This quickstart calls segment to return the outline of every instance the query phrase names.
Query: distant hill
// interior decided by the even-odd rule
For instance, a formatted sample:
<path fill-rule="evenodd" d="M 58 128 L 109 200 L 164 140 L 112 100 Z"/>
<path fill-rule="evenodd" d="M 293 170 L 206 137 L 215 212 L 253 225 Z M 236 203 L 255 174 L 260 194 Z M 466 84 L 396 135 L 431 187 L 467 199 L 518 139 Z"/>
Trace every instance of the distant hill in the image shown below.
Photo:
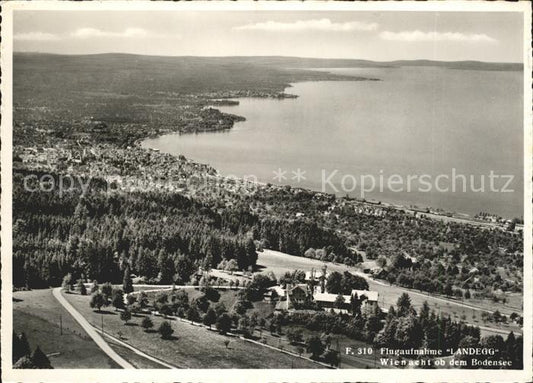
<path fill-rule="evenodd" d="M 183 131 L 207 129 L 214 124 L 199 124 L 198 120 L 223 120 L 220 116 L 202 117 L 200 108 L 206 105 L 207 100 L 234 97 L 269 97 L 286 98 L 285 90 L 292 83 L 304 81 L 337 80 L 362 81 L 371 79 L 365 77 L 341 75 L 302 68 L 293 68 L 283 63 L 266 65 L 262 58 L 245 60 L 238 57 L 215 58 L 211 57 L 169 57 L 122 54 L 62 55 L 25 53 L 16 53 L 13 58 L 13 88 L 14 120 L 31 124 L 35 121 L 46 122 L 52 130 L 59 125 L 75 124 L 90 118 L 110 124 L 146 124 L 170 127 Z M 115 132 L 117 138 L 125 135 Z"/>
<path fill-rule="evenodd" d="M 105 120 L 138 121 L 141 114 L 144 119 L 155 117 L 142 110 L 139 105 L 168 105 L 169 112 L 176 105 L 201 104 L 200 98 L 251 97 L 279 97 L 291 83 L 306 81 L 326 81 L 345 80 L 354 81 L 375 79 L 353 75 L 343 75 L 316 70 L 312 68 L 358 67 L 387 68 L 403 66 L 432 66 L 472 70 L 521 70 L 522 64 L 504 63 L 490 63 L 470 61 L 456 62 L 443 62 L 423 60 L 410 61 L 374 62 L 365 60 L 323 59 L 272 56 L 258 57 L 231 57 L 151 56 L 124 54 L 65 55 L 36 53 L 15 53 L 13 59 L 13 97 L 16 115 L 23 113 L 34 113 L 33 119 L 44 118 L 43 111 L 38 112 L 37 107 L 49 108 L 56 120 L 73 119 L 96 115 Z M 64 111 L 60 119 L 57 110 Z M 188 100 L 177 100 L 184 97 Z"/>
<path fill-rule="evenodd" d="M 444 67 L 452 69 L 475 70 L 519 71 L 523 69 L 523 63 L 501 63 L 474 61 L 454 61 L 450 62 L 446 61 L 420 60 L 399 60 L 387 62 L 382 62 L 366 60 L 350 59 L 332 59 L 310 58 L 291 57 L 281 56 L 259 56 L 253 57 L 245 56 L 237 57 L 208 58 L 211 59 L 229 62 L 236 60 L 242 63 L 246 62 L 251 64 L 280 67 L 301 68 L 337 68 L 360 67 L 381 68 L 407 66 L 431 66 Z"/>
<path fill-rule="evenodd" d="M 384 62 L 354 59 L 330 59 L 281 56 L 239 56 L 217 57 L 189 56 L 151 56 L 115 53 L 87 55 L 57 55 L 41 53 L 14 53 L 15 57 L 53 57 L 60 60 L 90 60 L 99 59 L 112 62 L 132 61 L 136 63 L 152 63 L 156 62 L 162 65 L 168 64 L 183 65 L 213 65 L 217 64 L 232 65 L 241 65 L 245 64 L 284 68 L 337 68 L 360 67 L 382 68 L 406 66 L 431 66 L 444 67 L 452 69 L 475 70 L 522 71 L 523 63 L 507 63 L 472 61 L 437 61 L 421 59 L 417 60 L 400 60 Z"/>
<path fill-rule="evenodd" d="M 376 79 L 352 75 L 342 75 L 312 69 L 342 67 L 389 68 L 403 66 L 433 66 L 472 70 L 521 70 L 522 64 L 502 63 L 488 63 L 471 61 L 459 62 L 441 62 L 424 60 L 384 62 L 374 62 L 365 60 L 323 59 L 272 56 L 264 57 L 190 57 L 150 56 L 126 54 L 62 55 L 37 53 L 15 53 L 13 59 L 13 98 L 16 118 L 22 120 L 33 120 L 50 119 L 60 121 L 82 119 L 88 116 L 95 116 L 104 121 L 151 121 L 162 116 L 167 123 L 173 121 L 169 116 L 176 111 L 178 105 L 203 105 L 205 99 L 233 97 L 279 97 L 291 83 L 306 81 L 339 80 L 359 81 Z M 165 112 L 161 111 L 161 105 L 166 105 Z M 157 108 L 156 113 L 149 108 Z"/>
<path fill-rule="evenodd" d="M 67 55 L 30 53 L 15 53 L 13 58 L 14 94 L 15 100 L 24 94 L 34 99 L 41 92 L 45 92 L 46 98 L 68 96 L 72 92 L 99 92 L 136 95 L 161 93 L 190 94 L 231 91 L 249 91 L 280 92 L 291 83 L 301 81 L 326 80 L 356 80 L 365 78 L 346 76 L 304 69 L 305 65 L 293 69 L 292 60 L 285 60 L 270 63 L 263 58 L 217 57 L 184 57 L 150 56 L 123 54 Z"/>

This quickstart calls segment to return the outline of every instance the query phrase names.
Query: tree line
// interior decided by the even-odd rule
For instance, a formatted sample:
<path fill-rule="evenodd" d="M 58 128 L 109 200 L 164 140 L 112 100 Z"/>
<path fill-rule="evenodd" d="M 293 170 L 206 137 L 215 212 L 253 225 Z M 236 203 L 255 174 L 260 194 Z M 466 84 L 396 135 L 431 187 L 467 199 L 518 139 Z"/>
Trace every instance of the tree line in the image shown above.
<path fill-rule="evenodd" d="M 256 244 L 269 242 L 276 249 L 295 251 L 295 255 L 301 255 L 310 247 L 320 247 L 341 254 L 351 254 L 334 233 L 309 223 L 264 219 L 238 208 L 218 208 L 177 193 L 163 191 L 107 193 L 104 180 L 91 179 L 90 187 L 83 196 L 80 189 L 60 195 L 58 191 L 26 191 L 23 186 L 23 176 L 36 173 L 21 170 L 14 173 L 13 212 L 13 281 L 15 287 L 37 287 L 60 286 L 63 276 L 70 273 L 74 279 L 106 281 L 120 283 L 125 269 L 148 283 L 181 284 L 191 282 L 199 269 L 216 268 L 221 262 L 233 261 L 240 270 L 255 269 L 257 261 Z"/>

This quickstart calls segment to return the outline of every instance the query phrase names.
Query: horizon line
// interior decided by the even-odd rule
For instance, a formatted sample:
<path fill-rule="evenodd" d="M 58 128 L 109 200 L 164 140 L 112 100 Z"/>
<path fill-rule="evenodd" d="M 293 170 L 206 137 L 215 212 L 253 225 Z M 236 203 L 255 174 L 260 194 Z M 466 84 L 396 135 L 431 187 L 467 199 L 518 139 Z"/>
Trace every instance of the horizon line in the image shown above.
<path fill-rule="evenodd" d="M 148 54 L 125 52 L 110 52 L 88 53 L 61 53 L 37 51 L 13 51 L 12 54 L 37 54 L 61 56 L 86 56 L 109 55 L 121 55 L 138 56 L 155 57 L 178 58 L 263 58 L 283 58 L 302 59 L 327 60 L 365 61 L 384 64 L 405 61 L 409 62 L 422 61 L 449 63 L 457 63 L 472 62 L 490 64 L 517 64 L 524 65 L 524 61 L 485 61 L 474 59 L 452 60 L 431 59 L 425 58 L 402 59 L 398 59 L 386 61 L 382 61 L 363 58 L 350 58 L 328 57 L 291 56 L 283 55 L 230 55 L 226 56 L 218 55 L 174 55 L 152 54 Z"/>

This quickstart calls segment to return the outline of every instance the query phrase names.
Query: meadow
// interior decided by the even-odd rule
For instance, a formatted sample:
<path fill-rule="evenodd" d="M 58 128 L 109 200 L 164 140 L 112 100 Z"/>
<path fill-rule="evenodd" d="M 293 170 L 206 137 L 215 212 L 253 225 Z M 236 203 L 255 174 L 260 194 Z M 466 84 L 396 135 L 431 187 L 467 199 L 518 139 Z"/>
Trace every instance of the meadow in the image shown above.
<path fill-rule="evenodd" d="M 53 368 L 119 368 L 92 340 L 56 299 L 52 295 L 52 289 L 41 289 L 43 290 L 19 291 L 13 293 L 13 323 L 14 331 L 18 333 L 24 332 L 32 350 L 38 346 L 48 355 Z M 62 325 L 60 328 L 60 316 Z"/>
<path fill-rule="evenodd" d="M 126 326 L 118 314 L 113 308 L 103 309 L 100 314 L 89 307 L 89 296 L 83 296 L 75 294 L 65 294 L 66 299 L 95 326 L 100 328 L 103 317 L 104 327 L 104 332 L 108 332 L 112 335 L 118 337 L 120 331 L 120 336 L 123 341 L 151 355 L 179 368 L 263 368 L 267 366 L 271 368 L 316 368 L 321 366 L 314 363 L 267 348 L 259 346 L 238 338 L 220 335 L 216 331 L 177 320 L 165 319 L 170 322 L 174 332 L 171 339 L 165 340 L 156 332 L 145 332 L 140 326 L 142 316 L 133 317 Z M 155 330 L 165 318 L 152 316 Z M 230 341 L 227 348 L 224 343 L 225 339 Z"/>

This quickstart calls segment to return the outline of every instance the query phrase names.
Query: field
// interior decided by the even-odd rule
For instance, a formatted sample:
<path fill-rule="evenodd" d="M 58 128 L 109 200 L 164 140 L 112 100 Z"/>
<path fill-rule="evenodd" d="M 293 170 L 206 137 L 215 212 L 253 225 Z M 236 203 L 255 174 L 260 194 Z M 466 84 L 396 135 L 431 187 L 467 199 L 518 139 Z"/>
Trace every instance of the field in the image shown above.
<path fill-rule="evenodd" d="M 13 292 L 13 325 L 15 333 L 25 332 L 32 350 L 38 345 L 49 358 L 54 368 L 119 368 L 92 340 L 52 295 L 52 289 Z M 62 322 L 62 336 L 59 323 L 60 315 Z"/>
<path fill-rule="evenodd" d="M 404 292 L 409 294 L 413 306 L 418 310 L 426 300 L 432 309 L 439 313 L 444 313 L 459 321 L 463 317 L 466 322 L 480 326 L 484 326 L 517 333 L 523 333 L 517 325 L 508 325 L 489 323 L 483 323 L 481 319 L 481 313 L 485 310 L 493 311 L 497 309 L 509 316 L 513 311 L 521 314 L 521 309 L 497 304 L 487 301 L 475 301 L 476 307 L 469 307 L 469 301 L 463 302 L 445 299 L 420 292 L 396 286 L 392 286 L 385 282 L 371 279 L 356 268 L 334 263 L 293 256 L 270 250 L 265 250 L 259 253 L 258 264 L 262 267 L 261 272 L 272 272 L 278 277 L 287 271 L 292 271 L 296 269 L 307 271 L 313 269 L 320 271 L 323 265 L 327 263 L 327 270 L 340 272 L 347 271 L 366 277 L 370 290 L 379 291 L 379 304 L 382 308 L 386 309 L 395 304 L 400 294 Z M 482 328 L 482 334 L 492 333 L 489 329 Z M 516 306 L 516 297 L 512 298 Z"/>
<path fill-rule="evenodd" d="M 113 350 L 125 359 L 137 369 L 160 369 L 165 367 L 146 358 L 137 354 L 131 350 L 113 341 L 106 337 L 106 340 Z"/>
<path fill-rule="evenodd" d="M 343 335 L 337 335 L 331 334 L 331 348 L 339 351 L 340 359 L 339 368 L 349 369 L 362 368 L 380 368 L 379 361 L 380 354 L 377 354 L 378 349 L 375 349 L 370 345 L 362 341 L 351 339 Z M 346 350 L 349 346 L 356 354 L 360 348 L 362 353 L 366 350 L 372 349 L 371 354 L 363 355 L 364 354 L 358 355 L 346 354 Z M 313 334 L 313 332 L 301 327 L 303 334 L 304 339 Z M 287 343 L 286 347 L 288 348 L 295 348 Z M 284 331 L 287 331 L 289 327 L 284 327 Z"/>
<path fill-rule="evenodd" d="M 372 367 L 376 361 L 374 355 L 359 356 L 353 355 L 344 355 L 346 347 L 351 347 L 355 349 L 359 347 L 367 349 L 369 345 L 363 342 L 351 339 L 345 336 L 339 335 L 333 336 L 332 347 L 342 353 L 341 358 L 341 368 L 361 368 Z M 268 345 L 283 349 L 298 354 L 301 346 L 304 350 L 306 345 L 290 344 L 285 335 L 291 326 L 284 326 L 282 335 L 272 334 L 267 330 L 256 328 L 253 335 Z M 253 302 L 253 307 L 247 311 L 247 315 L 252 315 L 254 312 L 258 314 L 259 318 L 266 318 L 274 312 L 273 304 L 263 301 Z M 219 302 L 223 302 L 230 311 L 237 299 L 237 290 L 219 290 L 221 295 Z M 184 290 L 187 291 L 190 301 L 203 295 L 199 290 L 188 288 Z M 314 333 L 302 327 L 304 340 Z M 150 293 L 148 290 L 147 295 L 150 300 L 160 292 Z M 380 355 L 375 355 L 378 359 Z"/>
<path fill-rule="evenodd" d="M 104 331 L 116 337 L 120 331 L 123 341 L 151 355 L 179 368 L 316 368 L 321 366 L 314 363 L 232 337 L 226 337 L 205 328 L 176 320 L 170 320 L 174 332 L 172 340 L 163 340 L 158 333 L 153 332 L 149 333 L 143 331 L 139 325 L 143 317 L 133 317 L 129 325 L 125 325 L 120 319 L 118 313 L 111 309 L 98 313 L 89 308 L 89 297 L 73 294 L 64 294 L 70 303 L 93 324 L 100 328 L 102 319 L 104 324 Z M 155 329 L 162 322 L 164 318 L 152 316 Z M 227 349 L 224 340 L 231 340 Z"/>

